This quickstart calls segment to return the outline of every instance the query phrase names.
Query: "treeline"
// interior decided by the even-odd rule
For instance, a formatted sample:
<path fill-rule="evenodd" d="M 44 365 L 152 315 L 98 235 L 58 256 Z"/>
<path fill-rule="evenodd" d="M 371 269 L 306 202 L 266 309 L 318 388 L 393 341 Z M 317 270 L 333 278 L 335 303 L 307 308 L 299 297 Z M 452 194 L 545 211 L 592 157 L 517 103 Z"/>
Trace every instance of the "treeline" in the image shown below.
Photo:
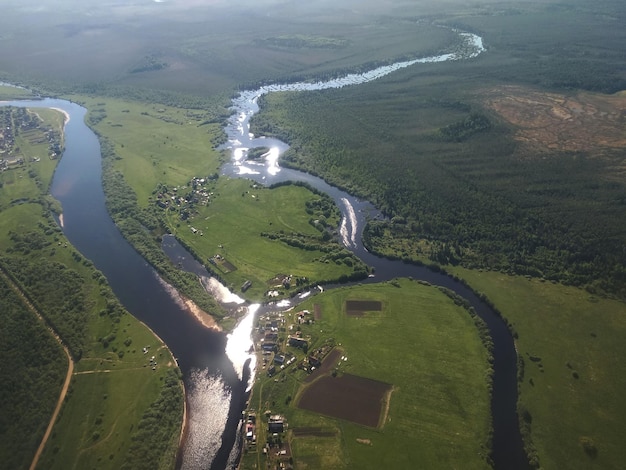
<path fill-rule="evenodd" d="M 626 51 L 623 46 L 626 35 L 622 25 L 626 20 L 626 12 L 620 0 L 600 0 L 591 6 L 588 2 L 577 1 L 545 4 L 511 5 L 512 14 L 494 15 L 490 18 L 466 17 L 452 25 L 463 30 L 476 32 L 484 37 L 490 55 L 494 61 L 488 73 L 488 79 L 516 83 L 525 83 L 548 89 L 581 89 L 610 94 L 626 89 Z"/>
<path fill-rule="evenodd" d="M 103 188 L 105 195 L 107 209 L 122 234 L 129 242 L 157 271 L 165 280 L 185 296 L 193 300 L 198 307 L 217 318 L 223 317 L 225 313 L 216 301 L 204 289 L 196 275 L 179 270 L 172 264 L 163 251 L 160 244 L 162 234 L 166 232 L 165 224 L 160 220 L 161 215 L 156 206 L 152 205 L 146 208 L 140 208 L 135 194 L 131 187 L 125 181 L 122 174 L 114 169 L 114 161 L 117 157 L 112 145 L 104 137 L 100 136 L 101 148 L 103 163 Z"/>
<path fill-rule="evenodd" d="M 81 359 L 85 347 L 88 310 L 87 297 L 83 289 L 84 281 L 77 272 L 58 262 L 48 260 L 44 258 L 35 263 L 29 260 L 12 256 L 0 258 L 0 266 L 11 278 L 28 296 L 28 300 L 44 315 L 46 320 L 61 337 L 75 360 Z"/>
<path fill-rule="evenodd" d="M 181 379 L 174 370 L 169 370 L 163 382 L 160 395 L 156 401 L 151 404 L 141 418 L 136 430 L 131 437 L 132 443 L 122 468 L 124 470 L 139 470 L 168 469 L 174 467 L 180 432 L 180 424 L 183 418 L 184 400 L 181 388 Z"/>
<path fill-rule="evenodd" d="M 282 186 L 291 185 L 305 187 L 317 196 L 316 199 L 305 201 L 305 212 L 311 216 L 308 222 L 320 232 L 320 236 L 312 236 L 301 233 L 280 231 L 276 232 L 262 232 L 261 236 L 274 240 L 278 240 L 290 246 L 309 251 L 318 251 L 325 253 L 316 260 L 323 263 L 343 264 L 353 269 L 351 274 L 342 276 L 339 282 L 343 283 L 349 280 L 357 280 L 366 278 L 369 274 L 369 267 L 337 241 L 337 229 L 341 220 L 341 213 L 331 197 L 315 188 L 305 182 L 292 182 L 288 181 L 274 184 L 271 189 Z M 328 283 L 325 281 L 318 281 L 318 283 Z"/>
<path fill-rule="evenodd" d="M 42 438 L 54 409 L 67 369 L 67 360 L 61 347 L 44 325 L 5 281 L 0 274 L 0 297 L 2 304 L 0 311 L 0 353 L 3 363 L 0 369 L 0 399 L 2 410 L 0 414 L 0 460 L 4 469 L 27 469 Z"/>

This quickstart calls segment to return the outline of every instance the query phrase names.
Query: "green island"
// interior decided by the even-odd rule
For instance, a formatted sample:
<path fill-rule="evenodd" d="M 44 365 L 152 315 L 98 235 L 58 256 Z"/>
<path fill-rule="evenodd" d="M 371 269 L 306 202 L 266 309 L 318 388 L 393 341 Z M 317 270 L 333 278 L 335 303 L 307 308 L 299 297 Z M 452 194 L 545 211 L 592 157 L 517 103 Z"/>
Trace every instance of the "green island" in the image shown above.
<path fill-rule="evenodd" d="M 626 277 L 626 227 L 623 117 L 626 110 L 626 73 L 623 47 L 626 12 L 621 1 L 581 2 L 477 1 L 408 6 L 400 0 L 347 10 L 331 5 L 322 13 L 314 4 L 295 7 L 268 0 L 244 12 L 229 4 L 169 6 L 157 4 L 121 7 L 69 1 L 37 13 L 33 1 L 8 0 L 1 19 L 1 80 L 26 88 L 0 87 L 0 100 L 58 95 L 88 108 L 87 122 L 101 140 L 106 207 L 123 234 L 164 279 L 228 332 L 238 322 L 203 289 L 196 277 L 173 266 L 159 245 L 169 232 L 233 292 L 255 303 L 292 295 L 307 286 L 366 278 L 371 270 L 338 242 L 339 212 L 330 199 L 306 186 L 289 184 L 271 188 L 219 175 L 228 153 L 219 149 L 232 95 L 268 83 L 327 79 L 389 63 L 453 50 L 458 40 L 449 27 L 481 35 L 488 51 L 475 59 L 408 68 L 367 84 L 334 90 L 264 95 L 252 124 L 253 133 L 280 137 L 291 145 L 280 164 L 305 170 L 374 203 L 386 217 L 367 223 L 363 241 L 370 252 L 446 271 L 468 285 L 498 311 L 508 324 L 518 352 L 518 412 L 525 449 L 533 468 L 621 468 L 624 464 L 625 381 Z M 490 343 L 473 314 L 440 289 L 414 280 L 402 280 L 325 290 L 288 312 L 256 319 L 257 379 L 250 396 L 240 468 L 381 468 L 491 467 Z M 1 108 L 0 141 L 0 346 L 8 365 L 1 370 L 0 457 L 8 468 L 29 468 L 62 393 L 66 394 L 37 468 L 174 468 L 183 418 L 183 388 L 179 370 L 164 343 L 122 308 L 102 275 L 68 243 L 52 215 L 63 211 L 47 191 L 63 145 L 63 115 L 53 110 Z M 341 388 L 372 391 L 359 413 L 322 407 L 318 393 L 342 401 Z M 27 37 L 18 27 L 32 14 Z M 267 148 L 250 150 L 249 158 L 260 158 Z"/>

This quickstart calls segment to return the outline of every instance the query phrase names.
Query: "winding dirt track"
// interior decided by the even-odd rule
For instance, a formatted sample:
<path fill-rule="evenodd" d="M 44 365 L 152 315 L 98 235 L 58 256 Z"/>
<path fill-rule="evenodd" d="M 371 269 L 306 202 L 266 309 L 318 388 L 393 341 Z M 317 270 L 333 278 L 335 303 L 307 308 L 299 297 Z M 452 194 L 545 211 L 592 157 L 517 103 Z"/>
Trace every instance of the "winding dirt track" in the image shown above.
<path fill-rule="evenodd" d="M 45 433 L 28 470 L 34 470 L 46 444 L 63 403 L 69 387 L 73 373 L 74 367 L 74 362 L 71 357 L 68 349 L 64 344 L 61 339 L 46 321 L 36 308 L 30 302 L 22 290 L 11 279 L 0 267 L 0 275 L 3 279 L 16 293 L 22 300 L 29 310 L 30 310 L 38 317 L 40 321 L 44 323 L 52 335 L 59 343 L 63 349 L 68 360 L 68 369 L 62 389 L 54 411 L 52 415 Z"/>

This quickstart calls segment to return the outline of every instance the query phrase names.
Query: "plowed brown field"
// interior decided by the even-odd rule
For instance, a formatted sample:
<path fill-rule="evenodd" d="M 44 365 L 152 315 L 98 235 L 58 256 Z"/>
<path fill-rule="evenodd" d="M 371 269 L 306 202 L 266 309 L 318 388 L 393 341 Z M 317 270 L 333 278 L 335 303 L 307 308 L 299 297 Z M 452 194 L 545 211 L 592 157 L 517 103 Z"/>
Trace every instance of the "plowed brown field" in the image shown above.
<path fill-rule="evenodd" d="M 381 421 L 381 416 L 386 407 L 386 402 L 388 398 L 388 393 L 392 388 L 391 384 L 349 374 L 338 377 L 334 377 L 329 375 L 322 377 L 305 389 L 298 403 L 298 407 L 329 416 L 350 421 L 373 428 L 378 427 Z"/>

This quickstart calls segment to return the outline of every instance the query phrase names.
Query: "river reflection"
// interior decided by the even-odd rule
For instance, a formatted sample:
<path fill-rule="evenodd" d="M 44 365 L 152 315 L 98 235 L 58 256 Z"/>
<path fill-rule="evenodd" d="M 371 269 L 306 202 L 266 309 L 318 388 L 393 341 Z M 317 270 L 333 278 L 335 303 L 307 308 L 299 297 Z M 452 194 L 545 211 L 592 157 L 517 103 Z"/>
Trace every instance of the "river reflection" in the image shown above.
<path fill-rule="evenodd" d="M 227 422 L 231 401 L 231 391 L 219 375 L 213 374 L 207 369 L 197 369 L 193 368 L 190 372 L 186 381 L 186 398 L 188 407 L 193 411 L 187 421 L 186 435 L 182 462 L 182 468 L 189 469 L 201 469 L 206 468 L 207 462 L 215 456 L 219 450 L 222 434 Z"/>

